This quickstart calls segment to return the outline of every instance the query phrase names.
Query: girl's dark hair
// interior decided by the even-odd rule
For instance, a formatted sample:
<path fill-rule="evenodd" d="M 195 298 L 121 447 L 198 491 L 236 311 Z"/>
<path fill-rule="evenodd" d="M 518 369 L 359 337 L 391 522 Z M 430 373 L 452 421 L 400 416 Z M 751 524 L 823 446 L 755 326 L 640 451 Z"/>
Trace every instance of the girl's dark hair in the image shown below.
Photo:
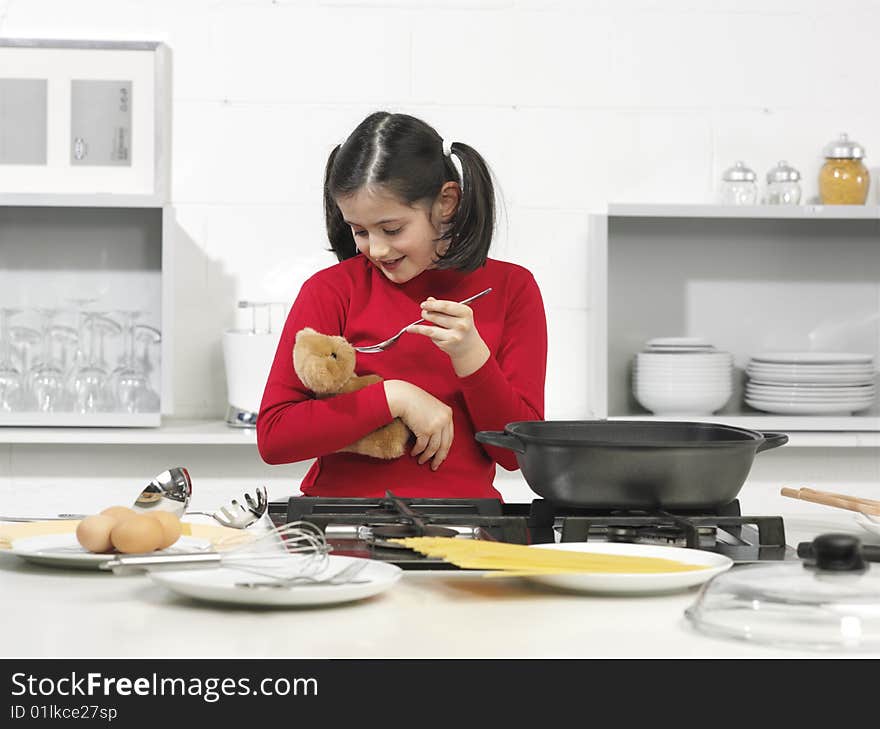
<path fill-rule="evenodd" d="M 463 187 L 460 202 L 440 240 L 449 241 L 445 253 L 438 256 L 436 267 L 472 271 L 485 264 L 495 224 L 495 198 L 489 168 L 479 153 L 470 146 L 456 142 L 451 145 L 451 151 L 461 162 L 462 180 L 450 156 L 444 155 L 442 138 L 430 125 L 410 115 L 375 112 L 362 121 L 343 144 L 334 148 L 327 161 L 324 188 L 324 208 L 327 231 L 332 250 L 340 261 L 353 257 L 358 253 L 350 227 L 344 221 L 335 199 L 351 195 L 367 185 L 381 186 L 408 204 L 426 200 L 433 202 L 446 181 L 455 181 Z"/>

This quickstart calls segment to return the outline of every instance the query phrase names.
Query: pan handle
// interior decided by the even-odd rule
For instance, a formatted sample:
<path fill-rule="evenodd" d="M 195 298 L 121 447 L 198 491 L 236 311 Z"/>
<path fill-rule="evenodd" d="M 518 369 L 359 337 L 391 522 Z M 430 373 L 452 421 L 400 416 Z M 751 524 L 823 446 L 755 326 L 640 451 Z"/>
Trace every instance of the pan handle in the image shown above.
<path fill-rule="evenodd" d="M 512 450 L 518 453 L 525 453 L 525 446 L 520 439 L 503 431 L 479 431 L 475 433 L 475 438 L 478 442 L 507 449 Z"/>
<path fill-rule="evenodd" d="M 760 452 L 781 446 L 787 443 L 789 439 L 788 435 L 783 433 L 763 432 L 761 434 L 764 438 L 764 440 L 757 448 L 756 452 Z"/>

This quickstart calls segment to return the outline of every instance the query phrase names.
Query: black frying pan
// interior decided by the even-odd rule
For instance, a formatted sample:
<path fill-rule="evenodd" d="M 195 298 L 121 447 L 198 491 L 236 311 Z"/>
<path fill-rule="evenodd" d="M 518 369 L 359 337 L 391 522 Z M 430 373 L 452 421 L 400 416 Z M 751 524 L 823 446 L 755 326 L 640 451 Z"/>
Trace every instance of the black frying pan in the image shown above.
<path fill-rule="evenodd" d="M 640 421 L 600 421 L 522 421 L 509 423 L 503 431 L 479 431 L 475 437 L 480 443 L 513 450 L 528 486 L 539 495 L 557 504 L 577 507 L 665 510 L 714 509 L 735 499 L 747 477 L 757 452 L 785 445 L 789 436 L 779 433 L 766 433 L 712 423 Z"/>

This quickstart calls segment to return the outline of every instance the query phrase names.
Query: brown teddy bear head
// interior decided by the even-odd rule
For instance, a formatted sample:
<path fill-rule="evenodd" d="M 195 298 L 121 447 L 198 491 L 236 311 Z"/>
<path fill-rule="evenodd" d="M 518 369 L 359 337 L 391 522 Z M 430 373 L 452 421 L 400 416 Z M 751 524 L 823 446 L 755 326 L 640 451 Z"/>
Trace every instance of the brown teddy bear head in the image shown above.
<path fill-rule="evenodd" d="M 304 385 L 317 395 L 336 394 L 354 374 L 356 356 L 353 348 L 344 337 L 322 334 L 310 328 L 305 328 L 297 333 L 293 353 L 294 369 Z"/>

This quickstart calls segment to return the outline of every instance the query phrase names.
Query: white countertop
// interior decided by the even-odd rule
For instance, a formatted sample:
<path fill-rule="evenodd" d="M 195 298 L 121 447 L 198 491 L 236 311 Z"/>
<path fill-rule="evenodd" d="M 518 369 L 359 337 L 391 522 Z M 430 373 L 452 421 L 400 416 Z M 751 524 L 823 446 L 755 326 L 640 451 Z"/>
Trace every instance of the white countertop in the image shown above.
<path fill-rule="evenodd" d="M 148 577 L 56 569 L 30 564 L 0 549 L 0 589 L 4 597 L 4 627 L 0 653 L 4 657 L 584 657 L 750 657 L 819 656 L 825 653 L 779 649 L 706 637 L 690 629 L 682 613 L 695 600 L 696 588 L 679 594 L 644 597 L 607 597 L 557 592 L 515 578 L 486 580 L 474 574 L 442 572 L 409 572 L 388 592 L 357 603 L 305 609 L 266 609 L 217 606 L 181 598 L 152 583 Z M 846 513 L 829 510 L 785 517 L 787 539 L 791 546 L 827 531 L 847 531 L 870 539 Z"/>

